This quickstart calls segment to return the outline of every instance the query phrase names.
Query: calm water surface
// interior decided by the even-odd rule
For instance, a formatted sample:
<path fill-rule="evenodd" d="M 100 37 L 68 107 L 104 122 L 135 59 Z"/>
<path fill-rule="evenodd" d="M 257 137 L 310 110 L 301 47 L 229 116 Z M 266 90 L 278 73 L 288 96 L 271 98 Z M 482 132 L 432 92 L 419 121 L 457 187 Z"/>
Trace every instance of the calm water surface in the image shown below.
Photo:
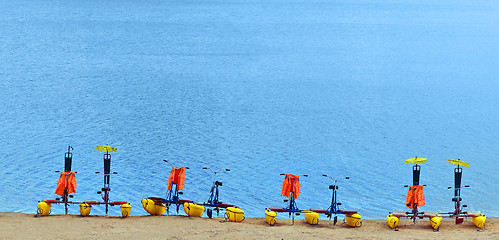
<path fill-rule="evenodd" d="M 389 211 L 404 209 L 406 189 L 402 186 L 411 183 L 411 166 L 402 162 L 409 157 L 420 156 L 430 159 L 422 167 L 422 183 L 427 184 L 425 210 L 449 211 L 453 209 L 452 197 L 453 165 L 445 163 L 448 158 L 459 158 L 472 164 L 464 172 L 463 183 L 472 186 L 461 193 L 470 210 L 481 210 L 490 216 L 499 216 L 497 205 L 499 117 L 499 3 L 494 1 L 382 1 L 256 0 L 246 1 L 0 1 L 0 30 L 0 211 L 35 213 L 37 200 L 53 198 L 58 175 L 54 170 L 62 170 L 64 153 L 68 145 L 74 146 L 73 170 L 77 171 L 78 188 L 74 201 L 98 200 L 103 177 L 93 172 L 102 170 L 102 153 L 93 150 L 95 146 L 107 144 L 119 148 L 113 155 L 112 170 L 120 173 L 111 178 L 111 200 L 126 200 L 132 203 L 132 215 L 145 215 L 139 200 L 149 196 L 165 196 L 168 167 L 163 158 L 188 167 L 184 198 L 202 202 L 207 200 L 213 177 L 201 167 L 230 168 L 232 172 L 220 174 L 217 179 L 222 181 L 221 201 L 240 205 L 249 217 L 262 217 L 265 207 L 283 206 L 280 191 L 283 173 L 308 174 L 308 178 L 301 179 L 302 191 L 297 203 L 300 208 L 326 208 L 330 201 L 329 181 L 322 174 L 352 178 L 342 183 L 338 197 L 345 208 L 357 210 L 366 218 L 383 218 Z M 103 214 L 103 207 L 94 207 L 92 214 Z M 63 206 L 54 206 L 53 213 L 63 213 Z M 110 213 L 117 216 L 120 210 L 115 206 Z M 70 213 L 79 212 L 74 205 Z"/>

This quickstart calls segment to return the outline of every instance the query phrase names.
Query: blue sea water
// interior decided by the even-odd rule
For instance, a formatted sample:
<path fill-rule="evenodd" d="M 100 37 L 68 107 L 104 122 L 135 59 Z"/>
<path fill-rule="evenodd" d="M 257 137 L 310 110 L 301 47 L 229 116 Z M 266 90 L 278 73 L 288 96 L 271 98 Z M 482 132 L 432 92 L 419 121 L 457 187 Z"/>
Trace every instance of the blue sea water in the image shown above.
<path fill-rule="evenodd" d="M 451 211 L 453 168 L 446 160 L 459 158 L 472 164 L 464 170 L 463 183 L 472 186 L 461 193 L 470 210 L 480 210 L 489 216 L 499 216 L 497 205 L 499 117 L 499 1 L 383 1 L 379 0 L 333 1 L 316 0 L 186 1 L 60 1 L 0 1 L 0 211 L 35 213 L 37 200 L 53 198 L 58 175 L 54 170 L 63 170 L 64 153 L 69 145 L 74 147 L 73 170 L 77 171 L 78 188 L 74 201 L 101 200 L 96 193 L 102 186 L 102 176 L 94 173 L 103 169 L 102 153 L 94 150 L 95 146 L 107 144 L 118 148 L 113 155 L 112 170 L 120 173 L 111 177 L 111 200 L 123 200 L 132 202 L 132 215 L 145 215 L 139 200 L 151 196 L 164 197 L 170 167 L 161 160 L 167 159 L 179 166 L 188 166 L 183 197 L 201 202 L 207 200 L 213 176 L 201 167 L 230 168 L 230 172 L 216 175 L 222 183 L 220 200 L 241 206 L 248 217 L 262 217 L 265 207 L 284 206 L 280 192 L 283 177 L 279 173 L 309 174 L 301 179 L 301 193 L 297 201 L 299 208 L 327 208 L 330 201 L 329 180 L 320 175 L 348 176 L 352 179 L 341 182 L 338 196 L 344 208 L 357 210 L 366 218 L 384 218 L 389 211 L 404 209 L 406 189 L 402 186 L 412 182 L 411 166 L 403 163 L 405 159 L 416 156 L 429 158 L 422 166 L 421 182 L 427 184 L 424 210 Z M 94 207 L 91 214 L 104 214 L 104 207 Z M 63 213 L 63 206 L 53 206 L 52 213 Z M 119 215 L 119 207 L 113 207 L 110 214 Z M 69 212 L 77 214 L 75 205 Z"/>

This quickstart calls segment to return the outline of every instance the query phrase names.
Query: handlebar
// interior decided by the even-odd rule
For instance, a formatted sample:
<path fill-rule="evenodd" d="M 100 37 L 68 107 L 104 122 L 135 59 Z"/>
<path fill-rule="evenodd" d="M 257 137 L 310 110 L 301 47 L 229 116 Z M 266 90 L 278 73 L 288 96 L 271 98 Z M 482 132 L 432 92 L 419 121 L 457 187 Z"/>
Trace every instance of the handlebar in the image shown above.
<path fill-rule="evenodd" d="M 57 173 L 61 173 L 63 171 L 54 171 Z M 77 173 L 75 170 L 74 173 Z"/>
<path fill-rule="evenodd" d="M 118 172 L 110 172 L 108 175 L 113 174 L 118 174 Z M 105 174 L 101 172 L 94 172 L 97 174 L 101 174 L 105 175 L 107 174 Z"/>
<path fill-rule="evenodd" d="M 405 185 L 402 187 L 411 187 L 409 185 Z M 425 184 L 423 185 L 421 186 L 428 186 Z"/>
<path fill-rule="evenodd" d="M 447 188 L 450 189 L 458 189 L 470 187 L 469 185 L 466 185 L 460 188 L 450 187 Z"/>
<path fill-rule="evenodd" d="M 343 177 L 339 179 L 334 179 L 330 176 L 326 174 L 324 174 L 321 176 L 327 177 L 334 181 L 334 182 L 338 182 L 342 180 L 343 179 L 351 179 L 348 177 Z"/>
<path fill-rule="evenodd" d="M 162 160 L 165 162 L 170 164 L 172 168 L 174 167 L 172 163 L 167 160 Z M 191 169 L 189 167 L 185 167 L 187 169 Z"/>
<path fill-rule="evenodd" d="M 225 171 L 230 171 L 230 169 L 221 169 L 217 171 L 215 171 L 212 169 L 208 167 L 203 167 L 203 169 L 208 169 L 216 175 L 218 173 Z"/>
<path fill-rule="evenodd" d="M 300 174 L 296 175 L 299 176 L 308 177 L 308 174 Z M 279 174 L 282 176 L 287 175 L 284 173 Z"/>

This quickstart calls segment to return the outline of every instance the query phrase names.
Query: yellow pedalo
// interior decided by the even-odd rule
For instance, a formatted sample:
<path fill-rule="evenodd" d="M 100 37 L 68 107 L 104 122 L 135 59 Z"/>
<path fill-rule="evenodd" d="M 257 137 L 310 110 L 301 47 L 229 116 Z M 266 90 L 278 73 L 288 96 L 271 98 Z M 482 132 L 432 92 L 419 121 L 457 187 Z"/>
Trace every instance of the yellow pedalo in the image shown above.
<path fill-rule="evenodd" d="M 400 220 L 398 217 L 393 215 L 393 213 L 390 213 L 387 217 L 387 221 L 389 226 L 393 229 L 397 227 Z"/>
<path fill-rule="evenodd" d="M 145 211 L 152 215 L 163 215 L 166 211 L 166 206 L 163 204 L 159 202 L 156 202 L 150 199 L 142 199 L 142 205 Z"/>
<path fill-rule="evenodd" d="M 476 227 L 483 229 L 485 225 L 486 217 L 484 214 L 480 214 L 479 216 L 476 216 L 472 218 L 472 220 Z"/>
<path fill-rule="evenodd" d="M 41 216 L 46 216 L 50 214 L 51 206 L 51 204 L 47 202 L 43 201 L 40 201 L 37 205 L 38 210 L 38 214 L 43 215 Z"/>
<path fill-rule="evenodd" d="M 441 223 L 442 217 L 437 213 L 436 215 L 431 217 L 430 219 L 430 223 L 432 227 L 434 230 L 435 231 L 439 231 L 439 227 Z"/>
<path fill-rule="evenodd" d="M 274 226 L 276 222 L 276 218 L 277 214 L 275 211 L 271 211 L 270 209 L 266 209 L 265 214 L 266 221 L 269 225 Z"/>
<path fill-rule="evenodd" d="M 228 221 L 235 222 L 240 222 L 244 220 L 244 212 L 242 209 L 233 207 L 227 207 L 226 210 L 226 218 L 230 220 Z"/>
<path fill-rule="evenodd" d="M 129 216 L 131 211 L 131 205 L 127 203 L 128 204 L 122 204 L 120 208 L 121 209 L 122 217 L 125 218 Z"/>
<path fill-rule="evenodd" d="M 184 210 L 187 215 L 191 217 L 200 217 L 202 216 L 204 211 L 204 207 L 203 206 L 192 203 L 185 202 L 184 205 Z"/>
<path fill-rule="evenodd" d="M 81 216 L 88 216 L 90 213 L 92 206 L 89 204 L 85 202 L 79 204 L 79 209 Z"/>
<path fill-rule="evenodd" d="M 359 227 L 363 224 L 361 222 L 361 218 L 360 214 L 356 213 L 354 214 L 347 214 L 345 217 L 345 221 L 347 224 L 348 225 L 352 227 Z"/>
<path fill-rule="evenodd" d="M 319 214 L 315 212 L 306 212 L 304 213 L 306 222 L 312 225 L 317 225 L 318 223 L 319 218 Z"/>

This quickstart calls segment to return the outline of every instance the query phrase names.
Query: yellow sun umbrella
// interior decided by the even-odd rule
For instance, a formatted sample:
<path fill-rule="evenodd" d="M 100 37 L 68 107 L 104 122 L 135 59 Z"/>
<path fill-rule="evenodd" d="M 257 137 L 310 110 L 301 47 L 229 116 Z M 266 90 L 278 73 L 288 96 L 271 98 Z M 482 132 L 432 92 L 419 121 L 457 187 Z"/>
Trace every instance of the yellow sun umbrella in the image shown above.
<path fill-rule="evenodd" d="M 102 145 L 104 146 L 98 146 L 94 149 L 96 150 L 106 152 L 114 151 L 115 153 L 117 150 L 118 149 L 107 145 Z"/>
<path fill-rule="evenodd" d="M 459 166 L 459 165 L 467 167 L 471 166 L 470 165 L 470 164 L 460 160 L 449 159 L 447 162 L 447 163 L 451 163 Z"/>
<path fill-rule="evenodd" d="M 420 158 L 416 157 L 414 158 L 410 158 L 404 161 L 404 163 L 413 163 L 418 164 L 425 163 L 427 160 L 427 158 Z"/>

